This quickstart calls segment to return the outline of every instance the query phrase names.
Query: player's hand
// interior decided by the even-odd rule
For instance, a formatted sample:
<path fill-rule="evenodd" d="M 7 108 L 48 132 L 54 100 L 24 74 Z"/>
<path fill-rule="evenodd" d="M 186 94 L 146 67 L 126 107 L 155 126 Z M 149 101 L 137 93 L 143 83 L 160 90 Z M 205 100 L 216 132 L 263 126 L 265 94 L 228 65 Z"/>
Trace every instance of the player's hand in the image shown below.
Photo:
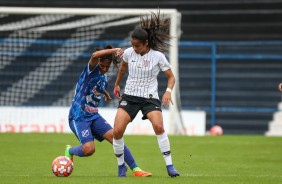
<path fill-rule="evenodd" d="M 115 86 L 114 91 L 115 96 L 120 99 L 121 98 L 120 91 L 120 87 L 119 86 Z"/>
<path fill-rule="evenodd" d="M 121 59 L 123 56 L 124 51 L 120 48 L 116 48 L 116 51 L 115 56 L 118 58 L 116 59 Z"/>
<path fill-rule="evenodd" d="M 162 106 L 164 107 L 168 107 L 170 103 L 173 105 L 173 102 L 171 98 L 171 93 L 167 91 L 166 91 L 163 96 L 162 99 Z"/>
<path fill-rule="evenodd" d="M 104 91 L 104 100 L 107 102 L 111 101 L 111 98 L 109 94 L 107 93 L 109 92 Z"/>
<path fill-rule="evenodd" d="M 105 95 L 104 98 L 105 101 L 107 102 L 111 101 L 112 98 L 108 95 Z"/>
<path fill-rule="evenodd" d="M 278 90 L 282 92 L 282 84 L 281 82 L 278 86 Z"/>

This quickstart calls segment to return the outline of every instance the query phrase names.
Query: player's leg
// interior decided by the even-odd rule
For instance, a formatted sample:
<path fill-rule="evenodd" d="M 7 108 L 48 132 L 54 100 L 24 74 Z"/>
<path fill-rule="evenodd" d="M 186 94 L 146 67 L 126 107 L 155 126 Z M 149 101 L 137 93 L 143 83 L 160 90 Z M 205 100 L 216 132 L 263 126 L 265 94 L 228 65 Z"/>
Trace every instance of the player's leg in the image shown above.
<path fill-rule="evenodd" d="M 138 167 L 138 166 L 135 161 L 135 160 L 132 155 L 129 149 L 125 144 L 124 146 L 124 159 L 127 165 L 129 166 L 131 170 L 134 170 L 134 168 Z M 107 140 L 109 143 L 113 144 L 113 129 L 110 129 L 110 130 L 106 132 L 103 136 L 103 138 Z"/>
<path fill-rule="evenodd" d="M 120 108 L 118 108 L 115 119 L 113 131 L 114 139 L 121 139 L 123 136 L 125 131 L 128 124 L 131 120 L 131 118 L 129 114 L 124 109 Z"/>
<path fill-rule="evenodd" d="M 125 145 L 124 146 L 124 158 L 125 162 L 130 168 L 133 172 L 134 176 L 135 176 L 145 177 L 152 176 L 152 174 L 148 172 L 144 171 L 139 167 L 138 166 L 129 148 Z M 113 142 L 113 130 L 111 127 L 111 129 L 107 131 L 107 132 L 103 134 L 103 138 L 107 140 L 108 142 L 112 144 Z M 110 126 L 109 124 L 108 126 Z"/>
<path fill-rule="evenodd" d="M 94 139 L 90 128 L 91 123 L 90 121 L 84 122 L 75 122 L 74 120 L 70 120 L 69 124 L 71 129 L 78 139 L 80 141 L 81 145 L 72 147 L 69 145 L 66 146 L 65 152 L 65 156 L 69 157 L 69 158 L 73 159 L 73 155 L 80 156 L 78 157 L 83 157 L 92 155 L 95 151 Z"/>
<path fill-rule="evenodd" d="M 131 122 L 135 117 L 140 109 L 141 109 L 142 103 L 138 103 L 140 102 L 134 98 L 136 97 L 129 96 L 127 95 L 123 95 L 121 100 L 120 100 L 118 108 L 115 119 L 113 131 L 114 132 L 113 139 L 113 146 L 114 152 L 117 158 L 119 167 L 119 171 L 122 171 L 125 166 L 124 161 L 124 143 L 123 136 L 127 126 L 129 122 Z M 126 176 L 119 172 L 118 176 Z"/>
<path fill-rule="evenodd" d="M 96 140 L 100 141 L 101 143 L 105 138 L 108 142 L 112 143 L 113 141 L 113 130 L 112 128 L 106 120 L 101 116 L 99 116 L 96 120 L 95 118 L 95 123 L 93 123 L 91 127 L 92 133 Z M 121 176 L 126 176 L 126 172 L 127 168 L 126 168 L 125 164 L 121 164 L 123 165 L 119 166 L 119 170 L 118 175 Z"/>
<path fill-rule="evenodd" d="M 171 152 L 169 139 L 164 129 L 163 120 L 161 109 L 161 103 L 159 100 L 153 99 L 148 99 L 146 105 L 145 103 L 142 109 L 143 116 L 144 114 L 143 119 L 147 119 L 148 118 L 152 124 L 155 134 L 157 135 L 157 139 L 159 147 L 165 161 L 168 173 L 169 176 L 174 177 L 179 176 L 179 174 L 177 170 L 173 167 Z"/>
<path fill-rule="evenodd" d="M 69 147 L 65 150 L 69 150 L 64 154 L 67 156 L 69 152 L 69 155 L 73 156 L 74 155 L 81 157 L 90 156 L 95 152 L 95 146 L 93 141 L 90 141 L 85 143 L 82 145 L 70 147 L 72 146 L 68 145 L 66 146 Z"/>
<path fill-rule="evenodd" d="M 126 129 L 127 125 L 131 120 L 130 116 L 128 114 L 124 109 L 120 108 L 118 108 L 118 110 L 116 114 L 113 132 L 113 144 L 114 154 L 116 155 L 118 163 L 118 176 L 122 177 L 125 176 L 126 176 L 125 167 L 126 167 L 124 161 L 124 149 L 125 145 L 124 142 L 123 135 Z"/>
<path fill-rule="evenodd" d="M 92 133 L 95 138 L 96 139 L 101 142 L 105 139 L 110 143 L 113 144 L 113 129 L 109 123 L 101 116 L 98 117 L 100 118 L 97 118 L 91 127 Z M 124 144 L 124 157 L 125 161 L 131 169 L 132 169 L 138 166 L 136 164 L 134 159 L 130 152 Z"/>

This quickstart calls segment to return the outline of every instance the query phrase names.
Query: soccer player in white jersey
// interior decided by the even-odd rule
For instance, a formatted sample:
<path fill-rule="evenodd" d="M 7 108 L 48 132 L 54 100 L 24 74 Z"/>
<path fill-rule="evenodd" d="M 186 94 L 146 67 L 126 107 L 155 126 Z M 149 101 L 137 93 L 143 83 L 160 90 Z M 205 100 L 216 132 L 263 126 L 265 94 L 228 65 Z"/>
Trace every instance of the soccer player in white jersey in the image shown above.
<path fill-rule="evenodd" d="M 119 176 L 124 177 L 126 176 L 124 160 L 124 143 L 123 136 L 127 126 L 132 121 L 133 121 L 139 110 L 141 110 L 143 114 L 143 119 L 149 119 L 157 136 L 158 145 L 165 161 L 167 171 L 169 176 L 174 177 L 179 176 L 179 172 L 173 166 L 169 139 L 164 129 L 161 105 L 166 106 L 170 103 L 173 104 L 171 97 L 171 92 L 175 82 L 175 78 L 170 68 L 170 66 L 165 56 L 162 52 L 167 49 L 168 45 L 165 41 L 171 38 L 167 33 L 169 25 L 169 21 L 160 19 L 160 11 L 156 14 L 152 12 L 151 17 L 141 17 L 141 27 L 134 30 L 131 35 L 131 42 L 132 46 L 124 51 L 123 58 L 115 84 L 114 94 L 120 99 L 114 123 L 114 130 L 113 149 L 118 161 Z M 164 72 L 168 80 L 166 92 L 162 95 L 162 101 L 159 101 L 157 76 L 160 71 Z M 119 84 L 128 69 L 128 76 L 125 88 L 124 93 L 121 97 Z"/>
<path fill-rule="evenodd" d="M 113 138 L 113 130 L 110 124 L 99 114 L 98 110 L 99 102 L 104 95 L 106 101 L 110 101 L 111 99 L 109 95 L 106 91 L 108 84 L 106 74 L 112 62 L 116 66 L 118 62 L 117 56 L 123 55 L 123 50 L 120 48 L 114 48 L 110 45 L 108 45 L 103 49 L 97 48 L 90 59 L 88 64 L 82 72 L 78 81 L 69 114 L 69 124 L 70 128 L 80 142 L 80 145 L 71 147 L 70 145 L 67 145 L 65 151 L 65 156 L 66 156 L 73 160 L 73 156 L 85 157 L 90 156 L 95 152 L 95 147 L 94 140 L 101 142 L 105 139 L 112 144 Z M 135 161 L 135 160 L 128 147 L 124 145 L 125 159 L 127 164 L 133 172 L 134 176 L 146 177 L 151 175 L 151 173 L 143 171 L 139 168 Z"/>

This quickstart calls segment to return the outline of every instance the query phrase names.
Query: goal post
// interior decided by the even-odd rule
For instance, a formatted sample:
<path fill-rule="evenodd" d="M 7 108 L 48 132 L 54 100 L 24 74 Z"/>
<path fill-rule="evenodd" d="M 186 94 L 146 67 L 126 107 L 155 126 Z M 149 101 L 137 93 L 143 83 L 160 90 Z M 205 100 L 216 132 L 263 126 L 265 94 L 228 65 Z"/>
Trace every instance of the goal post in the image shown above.
<path fill-rule="evenodd" d="M 106 31 L 102 28 L 109 27 L 122 26 L 130 24 L 134 24 L 138 25 L 139 21 L 139 16 L 147 15 L 151 12 L 155 12 L 159 9 L 129 9 L 107 8 L 77 8 L 25 7 L 0 7 L 0 18 L 4 18 L 10 15 L 19 15 L 28 16 L 29 22 L 22 19 L 17 20 L 17 23 L 13 22 L 8 22 L 0 27 L 2 53 L 5 51 L 3 58 L 1 58 L 0 69 L 1 70 L 8 66 L 17 57 L 21 57 L 24 55 L 31 57 L 35 57 L 34 52 L 31 52 L 27 47 L 35 43 L 41 42 L 48 43 L 48 39 L 42 39 L 38 41 L 36 39 L 41 38 L 41 35 L 48 35 L 48 38 L 52 35 L 56 37 L 57 33 L 51 31 L 55 31 L 65 32 L 78 39 L 77 35 L 81 35 L 82 33 L 71 34 L 66 30 L 75 29 L 82 29 L 88 26 L 89 30 L 101 35 Z M 160 13 L 170 19 L 170 34 L 172 37 L 169 48 L 168 59 L 172 67 L 176 80 L 175 86 L 171 96 L 174 104 L 169 107 L 170 114 L 170 133 L 173 134 L 181 132 L 181 116 L 179 110 L 178 98 L 179 88 L 178 55 L 178 41 L 180 34 L 181 14 L 175 9 L 160 9 Z M 35 71 L 31 71 L 30 75 L 20 79 L 21 82 L 12 86 L 7 85 L 0 91 L 0 106 L 6 106 L 6 102 L 1 102 L 6 100 L 8 95 L 12 95 L 17 90 L 28 90 L 30 94 L 15 94 L 11 99 L 19 98 L 18 102 L 13 103 L 7 106 L 26 105 L 27 101 L 35 97 L 37 92 L 42 91 L 50 81 L 45 81 L 43 77 L 39 77 L 45 73 L 41 71 L 46 67 L 43 62 L 40 68 L 34 67 Z M 86 48 L 79 50 L 77 45 L 70 49 L 70 53 L 66 53 L 69 46 L 64 45 L 66 43 L 74 44 L 73 38 L 65 41 L 57 40 L 54 43 L 63 45 L 54 51 L 57 53 L 41 52 L 36 52 L 39 54 L 48 55 L 50 60 L 60 60 L 62 56 L 79 58 L 86 49 Z M 20 39 L 25 43 L 18 43 L 16 51 L 9 50 L 19 42 L 19 35 L 25 34 L 25 31 L 32 31 L 33 37 L 30 38 L 24 37 Z M 30 81 L 35 75 L 38 83 L 42 78 L 44 85 L 35 87 Z M 62 67 L 61 71 L 59 71 L 51 77 L 50 71 L 48 77 L 54 81 L 66 68 Z M 64 20 L 70 20 L 74 16 L 85 16 L 84 20 L 74 19 L 69 22 L 64 22 Z M 95 35 L 89 38 L 86 44 L 90 44 L 91 40 L 98 37 Z M 101 16 L 100 19 L 91 19 L 87 16 Z M 44 15 L 57 15 L 47 19 Z M 10 47 L 6 41 L 14 42 Z M 76 55 L 74 48 L 81 52 Z M 117 40 L 126 40 L 127 38 L 122 37 Z M 110 18 L 106 16 L 117 16 L 114 18 Z M 58 102 L 51 105 L 61 104 Z M 49 30 L 53 34 L 48 34 Z M 31 17 L 36 15 L 39 17 Z M 87 33 L 87 35 L 95 33 Z M 99 21 L 101 18 L 104 21 Z M 2 35 L 6 36 L 4 39 Z M 7 46 L 9 48 L 3 48 Z"/>

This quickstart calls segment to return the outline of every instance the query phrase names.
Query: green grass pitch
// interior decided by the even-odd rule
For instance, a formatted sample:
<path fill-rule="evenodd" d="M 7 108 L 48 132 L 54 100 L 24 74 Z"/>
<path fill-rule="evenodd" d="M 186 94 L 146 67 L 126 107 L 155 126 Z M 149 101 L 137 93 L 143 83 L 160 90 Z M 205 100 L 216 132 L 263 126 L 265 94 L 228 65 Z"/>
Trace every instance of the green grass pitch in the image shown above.
<path fill-rule="evenodd" d="M 184 183 L 193 184 L 200 184 L 204 183 L 209 184 L 249 184 L 266 183 L 273 184 L 282 183 L 282 137 L 248 136 L 222 136 L 218 137 L 206 136 L 202 137 L 180 136 L 170 136 L 170 140 L 174 164 L 182 176 L 175 178 L 171 178 L 167 175 L 164 161 L 158 147 L 156 137 L 154 136 L 125 136 L 125 142 L 132 151 L 139 166 L 145 170 L 152 172 L 153 176 L 149 178 L 137 178 L 133 177 L 132 172 L 128 170 L 126 178 L 117 178 L 117 162 L 111 145 L 105 141 L 101 143 L 96 141 L 96 153 L 90 157 L 84 158 L 74 157 L 74 170 L 70 177 L 63 178 L 54 176 L 51 170 L 51 163 L 55 157 L 59 156 L 64 154 L 64 148 L 66 144 L 77 145 L 78 143 L 74 135 L 70 134 L 8 134 L 2 133 L 0 136 L 0 184 L 19 183 L 26 183 L 55 184 L 65 183 L 70 184 L 74 183 L 115 184 L 139 184 L 143 183 L 162 184 Z"/>

